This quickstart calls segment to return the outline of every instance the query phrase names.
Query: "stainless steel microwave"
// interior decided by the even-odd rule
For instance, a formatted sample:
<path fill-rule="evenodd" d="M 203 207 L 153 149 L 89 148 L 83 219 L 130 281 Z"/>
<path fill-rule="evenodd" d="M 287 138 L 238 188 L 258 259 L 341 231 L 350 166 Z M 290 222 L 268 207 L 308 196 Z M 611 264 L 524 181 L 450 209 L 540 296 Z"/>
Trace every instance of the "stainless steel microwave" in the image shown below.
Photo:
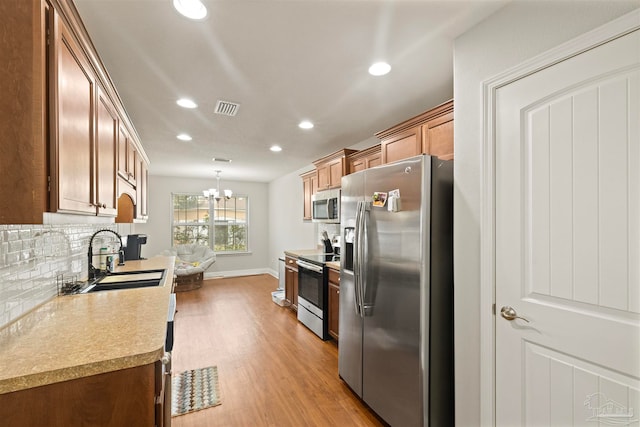
<path fill-rule="evenodd" d="M 312 221 L 314 222 L 333 223 L 340 224 L 340 200 L 341 194 L 340 189 L 335 189 L 333 190 L 326 190 L 318 192 L 311 196 L 312 206 Z"/>

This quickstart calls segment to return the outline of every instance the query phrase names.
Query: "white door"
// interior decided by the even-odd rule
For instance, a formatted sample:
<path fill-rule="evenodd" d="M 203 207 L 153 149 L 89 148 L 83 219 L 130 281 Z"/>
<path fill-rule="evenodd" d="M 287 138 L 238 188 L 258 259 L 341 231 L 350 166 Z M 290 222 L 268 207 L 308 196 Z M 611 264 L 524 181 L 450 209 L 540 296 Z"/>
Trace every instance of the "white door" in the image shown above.
<path fill-rule="evenodd" d="M 495 412 L 497 426 L 564 426 L 639 425 L 640 400 L 640 31 L 635 31 L 496 89 L 495 101 L 495 300 L 496 304 L 495 331 Z M 500 310 L 510 306 L 522 319 L 507 320 Z"/>

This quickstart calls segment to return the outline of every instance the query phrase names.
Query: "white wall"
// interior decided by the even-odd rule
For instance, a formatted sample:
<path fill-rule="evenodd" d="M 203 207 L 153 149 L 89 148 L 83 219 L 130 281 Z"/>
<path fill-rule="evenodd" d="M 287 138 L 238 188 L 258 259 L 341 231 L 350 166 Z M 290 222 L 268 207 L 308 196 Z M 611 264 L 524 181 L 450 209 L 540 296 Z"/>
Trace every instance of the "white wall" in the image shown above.
<path fill-rule="evenodd" d="M 221 188 L 229 188 L 236 194 L 248 195 L 249 201 L 249 254 L 225 255 L 218 254 L 216 261 L 207 271 L 207 273 L 234 272 L 252 270 L 264 270 L 268 264 L 269 217 L 269 208 L 268 185 L 264 183 L 228 181 L 221 177 Z M 148 235 L 147 243 L 142 249 L 142 256 L 147 257 L 153 256 L 171 247 L 172 243 L 171 232 L 171 193 L 201 193 L 204 188 L 216 187 L 215 179 L 193 179 L 151 175 L 149 179 L 149 219 L 146 224 L 136 224 L 135 229 L 137 233 Z"/>
<path fill-rule="evenodd" d="M 270 238 L 268 244 L 268 265 L 271 270 L 278 271 L 278 258 L 284 255 L 284 250 L 305 249 L 316 248 L 316 224 L 309 221 L 303 221 L 303 189 L 300 174 L 313 169 L 313 164 L 279 178 L 269 183 L 268 191 L 269 205 L 269 222 Z"/>
<path fill-rule="evenodd" d="M 269 227 L 270 233 L 268 267 L 277 273 L 278 269 L 278 258 L 282 256 L 285 250 L 306 249 L 316 248 L 320 243 L 320 233 L 324 228 L 330 235 L 339 233 L 339 227 L 328 225 L 323 228 L 309 221 L 303 221 L 303 192 L 301 174 L 315 168 L 312 164 L 277 179 L 269 183 Z M 379 139 L 372 137 L 346 148 L 361 150 L 379 143 Z"/>
<path fill-rule="evenodd" d="M 481 417 L 479 310 L 490 310 L 492 307 L 480 307 L 480 257 L 481 185 L 483 117 L 482 83 L 501 72 L 628 12 L 639 7 L 636 1 L 522 1 L 511 3 L 457 39 L 455 43 L 454 62 L 455 136 L 455 192 L 454 199 L 455 303 L 456 405 L 456 424 L 460 426 L 486 425 L 490 418 Z"/>

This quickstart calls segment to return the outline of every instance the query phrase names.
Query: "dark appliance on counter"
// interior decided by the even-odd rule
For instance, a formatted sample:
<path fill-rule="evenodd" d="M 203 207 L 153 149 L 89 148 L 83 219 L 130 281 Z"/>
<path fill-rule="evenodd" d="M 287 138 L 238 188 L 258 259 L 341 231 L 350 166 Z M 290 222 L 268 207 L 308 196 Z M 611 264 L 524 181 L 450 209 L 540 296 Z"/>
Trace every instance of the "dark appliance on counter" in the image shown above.
<path fill-rule="evenodd" d="M 362 400 L 386 422 L 394 426 L 454 426 L 453 306 L 453 162 L 423 155 L 350 174 L 342 178 L 341 230 L 344 246 L 341 256 L 340 288 L 339 375 Z"/>
<path fill-rule="evenodd" d="M 141 246 L 147 242 L 147 235 L 141 234 L 131 234 L 127 236 L 127 242 L 125 248 L 125 260 L 138 260 L 145 259 L 141 257 Z"/>
<path fill-rule="evenodd" d="M 328 333 L 328 275 L 326 262 L 330 261 L 334 261 L 334 253 L 320 255 L 302 256 L 296 261 L 298 268 L 298 308 L 297 312 L 298 320 L 302 323 L 323 340 L 331 339 Z"/>

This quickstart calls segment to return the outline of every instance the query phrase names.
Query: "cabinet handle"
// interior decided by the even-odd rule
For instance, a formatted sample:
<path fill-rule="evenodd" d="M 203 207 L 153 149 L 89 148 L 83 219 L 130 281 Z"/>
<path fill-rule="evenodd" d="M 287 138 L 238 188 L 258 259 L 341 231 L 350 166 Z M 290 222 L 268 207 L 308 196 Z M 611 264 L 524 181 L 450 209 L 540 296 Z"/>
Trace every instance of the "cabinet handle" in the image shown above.
<path fill-rule="evenodd" d="M 338 294 L 340 294 L 340 291 L 338 290 L 335 292 Z"/>

